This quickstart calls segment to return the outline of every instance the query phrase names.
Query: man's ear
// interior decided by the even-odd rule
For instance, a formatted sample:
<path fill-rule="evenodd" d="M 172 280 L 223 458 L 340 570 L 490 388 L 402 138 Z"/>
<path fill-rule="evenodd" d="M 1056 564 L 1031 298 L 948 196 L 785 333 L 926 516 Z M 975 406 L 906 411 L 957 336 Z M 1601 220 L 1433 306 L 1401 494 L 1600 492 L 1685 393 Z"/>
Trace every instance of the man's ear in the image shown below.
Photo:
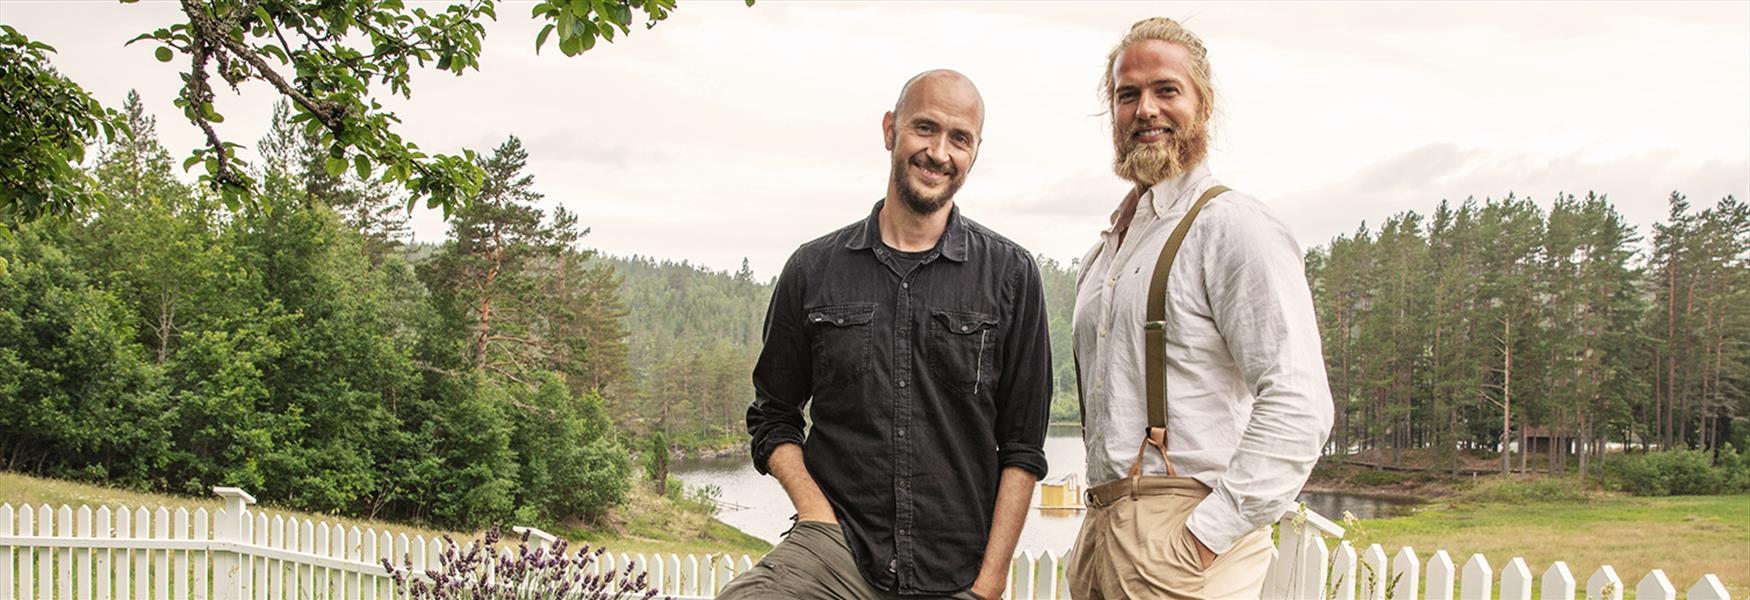
<path fill-rule="evenodd" d="M 893 151 L 896 143 L 894 113 L 890 111 L 885 112 L 882 120 L 883 140 L 885 148 L 889 152 Z"/>

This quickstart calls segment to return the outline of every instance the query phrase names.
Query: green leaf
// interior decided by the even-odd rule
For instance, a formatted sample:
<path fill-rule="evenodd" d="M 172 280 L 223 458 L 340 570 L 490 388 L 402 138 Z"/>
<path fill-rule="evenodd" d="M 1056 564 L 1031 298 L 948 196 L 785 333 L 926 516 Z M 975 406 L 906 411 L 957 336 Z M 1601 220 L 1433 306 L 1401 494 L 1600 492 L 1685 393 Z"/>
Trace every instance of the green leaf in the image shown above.
<path fill-rule="evenodd" d="M 560 13 L 556 20 L 557 28 L 563 48 L 563 43 L 567 40 L 574 38 L 576 21 L 569 13 Z"/>
<path fill-rule="evenodd" d="M 167 62 L 171 61 L 173 57 L 173 53 L 169 47 L 160 47 L 156 49 L 155 54 L 156 58 L 161 62 Z"/>
<path fill-rule="evenodd" d="M 338 177 L 344 173 L 347 167 L 347 162 L 344 158 L 338 157 L 328 157 L 325 161 L 325 170 L 329 176 Z"/>
<path fill-rule="evenodd" d="M 548 36 L 557 27 L 553 24 L 547 24 L 540 32 L 537 36 L 536 43 L 536 51 L 538 55 Z"/>
<path fill-rule="evenodd" d="M 185 172 L 190 170 L 194 165 L 202 160 L 201 155 L 197 154 L 191 156 L 183 162 L 182 166 Z"/>
<path fill-rule="evenodd" d="M 364 154 L 357 154 L 354 159 L 355 173 L 360 180 L 369 178 L 371 166 L 370 161 Z"/>

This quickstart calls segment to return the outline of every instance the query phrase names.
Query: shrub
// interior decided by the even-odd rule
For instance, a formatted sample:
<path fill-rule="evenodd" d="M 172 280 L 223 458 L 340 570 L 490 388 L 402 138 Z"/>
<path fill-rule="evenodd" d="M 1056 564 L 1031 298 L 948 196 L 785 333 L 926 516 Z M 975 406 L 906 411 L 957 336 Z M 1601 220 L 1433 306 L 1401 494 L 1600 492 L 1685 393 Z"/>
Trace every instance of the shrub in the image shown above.
<path fill-rule="evenodd" d="M 479 540 L 463 549 L 446 535 L 444 547 L 438 555 L 439 569 L 415 574 L 408 556 L 399 568 L 386 558 L 380 562 L 396 583 L 400 598 L 411 600 L 538 599 L 553 598 L 652 599 L 658 591 L 650 588 L 644 574 L 631 577 L 633 564 L 622 570 L 593 575 L 589 571 L 605 549 L 585 546 L 568 555 L 566 540 L 556 540 L 551 548 L 529 547 L 526 532 L 514 551 L 499 549 L 500 529 L 495 525 Z M 492 565 L 494 577 L 488 578 L 488 565 Z"/>
<path fill-rule="evenodd" d="M 1463 497 L 1467 500 L 1475 502 L 1517 504 L 1548 502 L 1570 502 L 1586 500 L 1585 482 L 1575 478 L 1564 478 L 1548 477 L 1546 478 L 1518 480 L 1500 480 L 1484 483 L 1464 493 Z"/>
<path fill-rule="evenodd" d="M 1627 456 L 1611 464 L 1607 470 L 1612 486 L 1638 496 L 1701 495 L 1716 494 L 1726 490 L 1731 475 L 1728 470 L 1714 467 L 1710 453 L 1694 450 L 1678 450 Z"/>
<path fill-rule="evenodd" d="M 1732 444 L 1728 443 L 1721 448 L 1718 457 L 1718 468 L 1722 471 L 1723 485 L 1722 491 L 1726 493 L 1750 493 L 1750 449 L 1739 451 L 1735 450 Z"/>

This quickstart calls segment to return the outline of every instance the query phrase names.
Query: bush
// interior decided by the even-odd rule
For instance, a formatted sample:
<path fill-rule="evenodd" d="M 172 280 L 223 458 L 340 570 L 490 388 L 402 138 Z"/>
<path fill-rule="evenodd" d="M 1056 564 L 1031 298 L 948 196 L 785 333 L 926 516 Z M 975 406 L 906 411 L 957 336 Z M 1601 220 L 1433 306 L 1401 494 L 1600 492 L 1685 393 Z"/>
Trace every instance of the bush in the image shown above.
<path fill-rule="evenodd" d="M 576 519 L 596 522 L 612 507 L 622 503 L 629 489 L 632 470 L 630 453 L 604 433 L 610 426 L 600 410 L 601 398 L 593 393 L 573 397 L 557 375 L 550 375 L 524 402 L 527 408 L 517 412 L 518 426 L 514 447 L 520 459 L 521 505 L 534 508 L 544 522 L 560 522 Z"/>
<path fill-rule="evenodd" d="M 1351 483 L 1364 486 L 1392 486 L 1399 485 L 1410 479 L 1411 475 L 1404 473 L 1384 471 L 1364 471 L 1351 476 Z"/>
<path fill-rule="evenodd" d="M 1570 502 L 1586 500 L 1586 483 L 1576 478 L 1564 478 L 1549 477 L 1545 478 L 1518 480 L 1500 480 L 1484 483 L 1464 493 L 1463 498 L 1472 502 L 1518 504 L 1549 502 Z"/>
<path fill-rule="evenodd" d="M 1718 468 L 1722 470 L 1724 493 L 1750 493 L 1750 449 L 1735 451 L 1733 445 L 1728 443 L 1720 450 L 1718 458 Z"/>
<path fill-rule="evenodd" d="M 408 600 L 526 599 L 572 597 L 623 600 L 633 599 L 650 600 L 658 594 L 643 573 L 633 577 L 631 569 L 600 572 L 598 561 L 606 549 L 584 546 L 572 553 L 566 540 L 556 540 L 550 548 L 529 545 L 527 532 L 522 535 L 514 551 L 499 546 L 502 536 L 499 526 L 495 525 L 481 538 L 463 547 L 445 535 L 444 545 L 436 558 L 442 568 L 419 573 L 414 571 L 410 556 L 404 555 L 400 567 L 387 557 L 380 560 L 381 565 L 396 583 L 397 597 Z"/>
<path fill-rule="evenodd" d="M 1678 450 L 1627 456 L 1611 464 L 1607 470 L 1612 486 L 1638 496 L 1705 495 L 1723 493 L 1736 484 L 1733 477 L 1741 462 L 1736 452 L 1729 448 L 1721 450 L 1722 456 L 1731 455 L 1730 464 L 1723 468 L 1713 466 L 1711 454 L 1696 450 Z"/>

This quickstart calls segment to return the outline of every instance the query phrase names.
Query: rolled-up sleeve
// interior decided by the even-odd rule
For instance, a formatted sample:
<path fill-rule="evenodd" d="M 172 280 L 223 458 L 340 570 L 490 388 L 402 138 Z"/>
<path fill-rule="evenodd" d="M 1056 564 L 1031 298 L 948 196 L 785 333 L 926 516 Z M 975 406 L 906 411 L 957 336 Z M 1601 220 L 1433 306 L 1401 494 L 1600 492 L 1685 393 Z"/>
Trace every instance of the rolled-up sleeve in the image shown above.
<path fill-rule="evenodd" d="M 755 397 L 747 410 L 746 421 L 754 467 L 761 474 L 769 474 L 768 461 L 774 449 L 785 443 L 803 444 L 805 420 L 802 411 L 810 397 L 812 385 L 812 365 L 808 351 L 809 345 L 802 317 L 802 293 L 806 283 L 797 256 L 793 255 L 787 263 L 776 284 L 765 321 L 762 348 L 752 374 Z"/>
<path fill-rule="evenodd" d="M 1332 426 L 1333 409 L 1313 305 L 1299 247 L 1284 224 L 1247 198 L 1210 215 L 1202 264 L 1211 313 L 1238 371 L 1254 398 L 1250 419 L 1222 478 L 1188 520 L 1187 526 L 1213 552 L 1224 553 L 1241 537 L 1276 520 L 1292 506 L 1318 458 Z"/>
<path fill-rule="evenodd" d="M 1037 266 L 1031 258 L 1024 256 L 1011 277 L 1012 323 L 1002 356 L 1003 364 L 996 394 L 999 465 L 1004 468 L 1012 466 L 1027 470 L 1037 478 L 1043 478 L 1048 470 L 1043 444 L 1048 424 L 1052 384 L 1050 345 L 1043 287 Z"/>

